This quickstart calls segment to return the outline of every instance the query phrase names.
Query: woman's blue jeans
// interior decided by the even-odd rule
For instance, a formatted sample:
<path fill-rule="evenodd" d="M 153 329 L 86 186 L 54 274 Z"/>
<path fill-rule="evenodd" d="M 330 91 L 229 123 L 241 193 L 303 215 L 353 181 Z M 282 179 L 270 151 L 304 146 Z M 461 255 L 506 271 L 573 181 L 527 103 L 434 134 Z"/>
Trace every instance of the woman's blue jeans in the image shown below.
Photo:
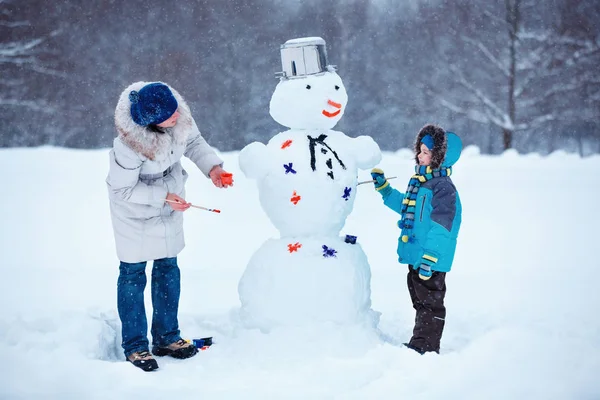
<path fill-rule="evenodd" d="M 133 353 L 149 349 L 147 335 L 147 321 L 144 303 L 144 291 L 147 280 L 145 270 L 147 262 L 135 263 L 121 262 L 117 288 L 117 304 L 119 316 L 122 324 L 122 345 L 126 357 Z M 153 310 L 151 332 L 153 346 L 163 347 L 175 342 L 181 338 L 177 318 L 180 293 L 180 272 L 177 262 L 177 257 L 154 260 L 152 270 L 151 293 Z"/>

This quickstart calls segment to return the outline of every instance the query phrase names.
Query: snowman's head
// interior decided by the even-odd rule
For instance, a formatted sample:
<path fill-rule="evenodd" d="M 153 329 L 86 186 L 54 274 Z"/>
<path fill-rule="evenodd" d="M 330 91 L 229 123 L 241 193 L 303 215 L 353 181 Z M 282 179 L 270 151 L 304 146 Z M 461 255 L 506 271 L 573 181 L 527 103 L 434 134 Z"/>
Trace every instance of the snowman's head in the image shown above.
<path fill-rule="evenodd" d="M 339 75 L 332 70 L 317 74 L 291 79 L 282 79 L 277 86 L 270 101 L 270 114 L 277 123 L 292 129 L 307 130 L 327 130 L 333 128 L 341 118 L 347 105 L 348 97 L 346 90 Z"/>

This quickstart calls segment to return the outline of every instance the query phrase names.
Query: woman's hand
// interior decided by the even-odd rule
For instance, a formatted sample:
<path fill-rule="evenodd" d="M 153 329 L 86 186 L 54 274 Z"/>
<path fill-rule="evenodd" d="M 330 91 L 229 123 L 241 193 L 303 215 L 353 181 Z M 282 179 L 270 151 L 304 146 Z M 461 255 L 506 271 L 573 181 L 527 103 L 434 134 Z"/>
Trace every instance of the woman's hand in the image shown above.
<path fill-rule="evenodd" d="M 166 200 L 166 201 L 171 207 L 174 211 L 184 211 L 190 208 L 191 204 L 187 202 L 181 197 L 173 193 L 168 193 Z"/>
<path fill-rule="evenodd" d="M 232 174 L 225 171 L 220 165 L 215 165 L 209 173 L 210 178 L 215 186 L 221 188 L 226 188 L 229 186 L 233 186 Z"/>

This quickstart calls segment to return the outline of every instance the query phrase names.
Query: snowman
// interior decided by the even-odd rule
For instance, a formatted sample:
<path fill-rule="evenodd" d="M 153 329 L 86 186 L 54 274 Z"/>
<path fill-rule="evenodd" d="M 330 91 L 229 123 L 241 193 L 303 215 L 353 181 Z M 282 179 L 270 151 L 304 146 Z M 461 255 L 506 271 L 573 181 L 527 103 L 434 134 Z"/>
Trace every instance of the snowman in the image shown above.
<path fill-rule="evenodd" d="M 352 209 L 357 192 L 357 169 L 370 169 L 381 161 L 381 150 L 370 136 L 352 138 L 339 131 L 331 130 L 342 117 L 348 100 L 347 91 L 333 66 L 328 65 L 324 39 L 315 37 L 289 40 L 281 48 L 283 71 L 270 102 L 270 115 L 280 124 L 290 129 L 273 136 L 266 145 L 254 141 L 240 152 L 239 163 L 243 174 L 257 182 L 261 206 L 280 233 L 280 237 L 267 240 L 252 256 L 238 286 L 242 320 L 248 326 L 267 331 L 280 326 L 297 326 L 318 323 L 351 324 L 377 323 L 379 314 L 371 310 L 370 291 L 370 267 L 366 256 L 354 235 L 340 235 L 341 230 Z"/>

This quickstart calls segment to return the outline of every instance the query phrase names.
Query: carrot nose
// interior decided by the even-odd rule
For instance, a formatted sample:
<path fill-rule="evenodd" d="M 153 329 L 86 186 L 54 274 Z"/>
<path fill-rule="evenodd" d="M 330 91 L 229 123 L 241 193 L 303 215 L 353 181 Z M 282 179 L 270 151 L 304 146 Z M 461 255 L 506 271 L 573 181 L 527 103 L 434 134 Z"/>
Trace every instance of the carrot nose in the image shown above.
<path fill-rule="evenodd" d="M 337 103 L 331 100 L 328 100 L 328 104 L 339 109 L 343 108 L 341 107 L 343 106 L 339 103 Z"/>

